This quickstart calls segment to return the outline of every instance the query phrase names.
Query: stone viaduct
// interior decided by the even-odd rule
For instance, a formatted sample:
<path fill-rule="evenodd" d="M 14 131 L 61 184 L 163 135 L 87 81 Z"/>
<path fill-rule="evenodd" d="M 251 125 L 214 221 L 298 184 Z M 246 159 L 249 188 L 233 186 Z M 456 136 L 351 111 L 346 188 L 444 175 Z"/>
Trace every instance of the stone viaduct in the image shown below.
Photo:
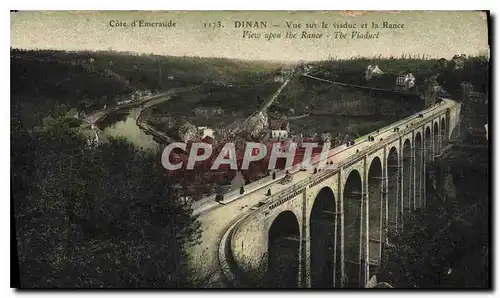
<path fill-rule="evenodd" d="M 387 236 L 392 231 L 403 231 L 404 217 L 426 206 L 425 185 L 426 164 L 440 154 L 448 140 L 457 132 L 461 104 L 444 98 L 441 103 L 356 140 L 355 145 L 337 147 L 327 160 L 338 165 L 335 169 L 325 169 L 312 172 L 306 179 L 295 180 L 285 189 L 268 197 L 263 196 L 257 208 L 253 208 L 238 220 L 226 233 L 225 249 L 218 259 L 228 259 L 230 265 L 226 271 L 257 272 L 271 276 L 276 287 L 363 287 L 381 264 L 384 248 L 390 245 Z"/>

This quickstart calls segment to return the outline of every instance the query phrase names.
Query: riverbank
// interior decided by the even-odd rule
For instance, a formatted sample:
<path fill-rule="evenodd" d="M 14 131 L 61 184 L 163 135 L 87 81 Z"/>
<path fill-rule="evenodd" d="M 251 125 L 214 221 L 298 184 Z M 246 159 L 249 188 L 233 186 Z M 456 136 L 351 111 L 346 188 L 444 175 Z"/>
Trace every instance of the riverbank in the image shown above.
<path fill-rule="evenodd" d="M 94 130 L 97 129 L 101 131 L 106 135 L 117 137 L 124 137 L 133 143 L 139 148 L 144 149 L 150 149 L 157 152 L 161 151 L 161 145 L 173 142 L 174 140 L 162 132 L 147 124 L 147 117 L 144 112 L 156 105 L 171 99 L 176 94 L 192 90 L 198 87 L 192 87 L 188 88 L 178 88 L 157 94 L 145 97 L 133 102 L 100 110 L 90 115 L 83 120 L 91 125 Z M 116 118 L 106 123 L 109 118 Z M 117 117 L 112 117 L 114 115 Z"/>
<path fill-rule="evenodd" d="M 150 109 L 151 109 L 156 105 L 171 99 L 175 95 L 186 92 L 191 92 L 199 88 L 199 85 L 194 87 L 173 89 L 166 93 L 163 97 L 151 100 L 145 103 L 136 119 L 136 125 L 143 130 L 146 134 L 151 135 L 162 143 L 167 145 L 176 141 L 165 133 L 155 128 L 147 123 L 148 117 L 147 115 Z"/>
<path fill-rule="evenodd" d="M 85 118 L 84 121 L 92 125 L 97 124 L 101 121 L 105 119 L 109 114 L 118 112 L 122 110 L 129 109 L 140 105 L 145 103 L 150 100 L 163 96 L 166 93 L 162 93 L 154 95 L 148 96 L 133 102 L 127 104 L 119 105 L 100 110 L 93 113 Z"/>
<path fill-rule="evenodd" d="M 106 118 L 109 114 L 132 108 L 143 105 L 143 108 L 148 108 L 152 106 L 167 100 L 166 97 L 170 97 L 175 94 L 183 91 L 190 90 L 190 88 L 179 88 L 177 89 L 172 89 L 168 91 L 144 97 L 138 100 L 125 104 L 113 106 L 108 108 L 97 111 L 86 117 L 84 121 L 90 124 L 96 124 Z"/>

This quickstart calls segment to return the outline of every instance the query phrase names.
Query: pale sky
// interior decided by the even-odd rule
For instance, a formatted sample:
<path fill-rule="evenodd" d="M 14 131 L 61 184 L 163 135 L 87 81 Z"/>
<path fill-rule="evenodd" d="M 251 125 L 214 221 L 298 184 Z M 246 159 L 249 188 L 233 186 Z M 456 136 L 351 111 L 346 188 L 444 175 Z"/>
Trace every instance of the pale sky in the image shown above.
<path fill-rule="evenodd" d="M 334 56 L 341 58 L 356 56 L 399 56 L 404 53 L 409 54 L 425 54 L 435 57 L 451 58 L 455 54 L 462 53 L 471 55 L 488 53 L 488 33 L 485 13 L 470 11 L 445 11 L 367 12 L 318 11 L 314 12 L 245 11 L 241 12 L 227 11 L 187 11 L 183 12 L 143 11 L 126 12 L 106 11 L 80 11 L 76 12 L 60 11 L 41 12 L 37 11 L 23 11 L 11 14 L 11 47 L 27 49 L 90 50 L 109 50 L 179 56 L 227 57 L 240 59 L 294 61 L 301 60 L 319 60 Z M 131 27 L 133 20 L 143 20 L 151 22 L 166 22 L 170 20 L 177 25 L 172 28 L 147 28 Z M 267 28 L 235 28 L 235 21 L 267 22 Z M 391 23 L 403 24 L 404 28 L 394 29 L 372 29 L 372 22 L 382 25 L 384 21 Z M 378 39 L 351 39 L 354 30 L 363 34 L 367 31 L 371 34 L 379 32 Z M 333 23 L 347 23 L 356 24 L 356 29 L 332 29 Z M 224 28 L 205 28 L 203 23 L 220 21 Z M 321 38 L 309 39 L 300 38 L 304 30 L 309 34 L 323 34 Z M 245 30 L 261 34 L 261 38 L 242 38 Z M 281 33 L 281 39 L 265 40 L 265 33 Z M 301 23 L 302 28 L 286 29 L 286 21 Z M 348 39 L 334 39 L 335 30 L 348 34 Z M 128 27 L 110 27 L 111 20 L 118 22 L 126 22 Z M 287 31 L 295 32 L 298 38 L 292 39 L 284 38 Z M 315 23 L 319 28 L 304 28 L 307 23 Z M 321 28 L 321 22 L 328 24 L 328 28 Z M 362 23 L 367 23 L 368 28 L 360 28 Z"/>

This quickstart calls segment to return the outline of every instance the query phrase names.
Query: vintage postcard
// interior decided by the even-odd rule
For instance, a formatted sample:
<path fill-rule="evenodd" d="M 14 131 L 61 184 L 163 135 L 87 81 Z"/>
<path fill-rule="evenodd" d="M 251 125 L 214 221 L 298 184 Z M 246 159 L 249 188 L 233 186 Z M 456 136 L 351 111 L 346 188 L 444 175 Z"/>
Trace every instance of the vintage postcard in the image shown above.
<path fill-rule="evenodd" d="M 10 74 L 11 86 L 12 288 L 321 288 L 490 289 L 490 197 L 488 124 L 490 75 L 489 11 L 12 11 L 11 17 Z"/>

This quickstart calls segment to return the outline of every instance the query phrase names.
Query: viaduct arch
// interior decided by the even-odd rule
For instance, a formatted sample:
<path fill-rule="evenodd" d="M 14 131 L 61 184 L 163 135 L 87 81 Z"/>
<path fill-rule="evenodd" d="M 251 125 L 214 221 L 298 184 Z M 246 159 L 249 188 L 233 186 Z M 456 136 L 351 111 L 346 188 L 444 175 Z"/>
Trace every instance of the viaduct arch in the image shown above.
<path fill-rule="evenodd" d="M 298 282 L 299 254 L 299 249 L 300 229 L 298 220 L 294 213 L 290 211 L 282 211 L 274 220 L 268 232 L 268 276 L 264 279 L 272 282 L 268 286 L 282 288 L 292 288 L 297 286 Z"/>
<path fill-rule="evenodd" d="M 339 211 L 336 206 L 334 191 L 329 187 L 324 187 L 318 193 L 314 201 L 309 220 L 311 249 L 310 251 L 311 267 L 311 287 L 318 288 L 333 287 L 335 278 L 339 278 L 341 274 L 340 271 L 340 266 L 334 266 L 339 264 L 340 258 L 340 232 L 338 220 Z"/>
<path fill-rule="evenodd" d="M 366 260 L 362 259 L 362 250 L 363 248 L 361 239 L 362 231 L 362 211 L 363 185 L 360 173 L 356 170 L 352 170 L 349 174 L 344 187 L 344 197 L 345 213 L 344 218 L 345 228 L 344 239 L 345 251 L 346 285 L 349 287 L 358 287 L 362 278 L 360 270 L 363 266 L 362 262 L 366 262 Z"/>

